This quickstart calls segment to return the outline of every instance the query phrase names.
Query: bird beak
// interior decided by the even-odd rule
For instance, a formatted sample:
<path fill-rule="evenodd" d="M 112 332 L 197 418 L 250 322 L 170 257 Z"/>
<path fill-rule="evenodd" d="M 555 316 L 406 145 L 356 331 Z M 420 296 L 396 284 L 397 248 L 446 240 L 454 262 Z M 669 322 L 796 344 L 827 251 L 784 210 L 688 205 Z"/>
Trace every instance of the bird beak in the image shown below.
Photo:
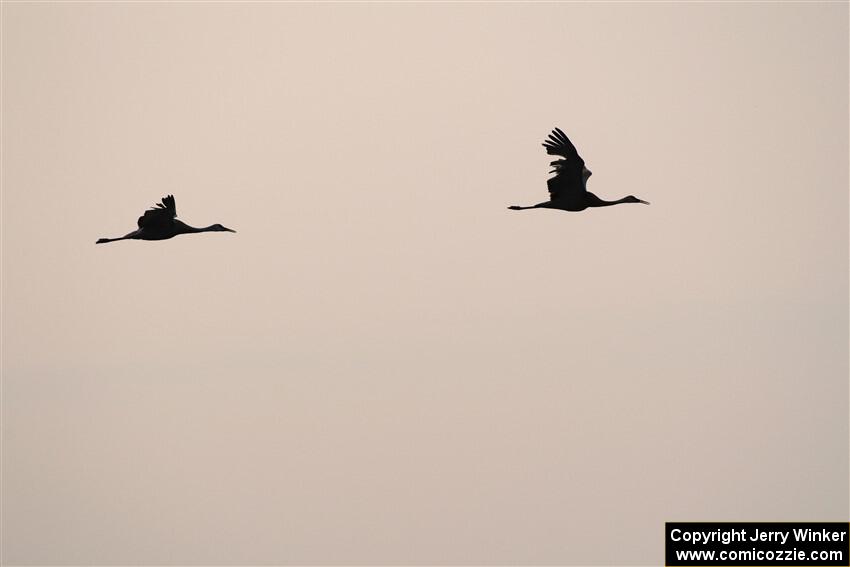
<path fill-rule="evenodd" d="M 650 204 L 649 202 L 644 200 L 638 199 L 638 202 L 641 203 L 649 205 Z"/>
<path fill-rule="evenodd" d="M 232 229 L 230 229 L 225 227 L 225 230 L 233 233 L 236 233 L 236 231 Z"/>

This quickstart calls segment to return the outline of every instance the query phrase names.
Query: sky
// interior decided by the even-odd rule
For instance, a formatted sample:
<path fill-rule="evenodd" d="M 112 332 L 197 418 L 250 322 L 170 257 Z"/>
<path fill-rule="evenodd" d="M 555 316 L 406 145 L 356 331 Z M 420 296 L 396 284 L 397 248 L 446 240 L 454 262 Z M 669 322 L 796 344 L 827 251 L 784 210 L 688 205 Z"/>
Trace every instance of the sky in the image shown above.
<path fill-rule="evenodd" d="M 84 3 L 2 3 L 2 564 L 657 565 L 662 561 L 664 521 L 846 521 L 848 514 L 848 5 L 844 3 Z M 594 174 L 587 187 L 605 200 L 633 195 L 650 202 L 576 212 L 506 209 L 544 201 L 549 160 L 540 143 L 556 125 L 567 133 Z M 132 231 L 142 211 L 174 193 L 179 218 L 195 227 L 221 223 L 238 232 L 183 235 L 168 241 L 93 243 Z"/>

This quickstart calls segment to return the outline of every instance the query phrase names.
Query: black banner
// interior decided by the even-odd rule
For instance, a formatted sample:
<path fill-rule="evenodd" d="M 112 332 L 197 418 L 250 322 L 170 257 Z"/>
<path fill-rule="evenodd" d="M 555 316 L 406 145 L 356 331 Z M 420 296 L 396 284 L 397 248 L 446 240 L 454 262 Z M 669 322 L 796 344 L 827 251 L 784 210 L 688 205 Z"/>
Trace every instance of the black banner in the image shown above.
<path fill-rule="evenodd" d="M 665 532 L 665 564 L 670 567 L 723 566 L 850 566 L 850 524 L 835 522 L 667 522 Z"/>

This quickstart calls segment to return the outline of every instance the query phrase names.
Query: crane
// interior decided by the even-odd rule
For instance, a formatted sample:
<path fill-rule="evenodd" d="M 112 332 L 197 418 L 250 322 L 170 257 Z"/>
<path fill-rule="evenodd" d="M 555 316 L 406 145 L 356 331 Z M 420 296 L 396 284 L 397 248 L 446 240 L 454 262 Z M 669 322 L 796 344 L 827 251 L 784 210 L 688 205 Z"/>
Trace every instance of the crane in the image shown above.
<path fill-rule="evenodd" d="M 530 206 L 508 206 L 512 210 L 522 210 L 540 208 L 558 209 L 568 211 L 582 211 L 589 207 L 600 207 L 614 205 L 622 203 L 638 203 L 649 204 L 648 202 L 631 195 L 615 201 L 606 201 L 586 190 L 586 183 L 592 172 L 586 168 L 584 160 L 579 156 L 574 146 L 562 130 L 556 127 L 543 144 L 549 155 L 556 155 L 564 158 L 549 163 L 554 169 L 549 172 L 557 174 L 547 181 L 550 200 Z"/>
<path fill-rule="evenodd" d="M 201 228 L 196 228 L 188 225 L 177 219 L 175 200 L 173 195 L 168 195 L 153 207 L 145 212 L 137 221 L 138 229 L 119 238 L 100 238 L 95 244 L 105 243 L 128 239 L 149 240 L 160 240 L 169 239 L 178 235 L 205 232 L 216 232 L 220 231 L 237 232 L 219 224 L 215 224 Z"/>

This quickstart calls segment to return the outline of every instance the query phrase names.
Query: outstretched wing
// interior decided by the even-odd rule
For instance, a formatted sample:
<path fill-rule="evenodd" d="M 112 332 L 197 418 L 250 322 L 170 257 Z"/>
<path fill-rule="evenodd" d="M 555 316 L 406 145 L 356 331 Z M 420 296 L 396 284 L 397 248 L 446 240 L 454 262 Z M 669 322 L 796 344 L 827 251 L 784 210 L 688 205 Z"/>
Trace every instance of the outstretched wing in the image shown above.
<path fill-rule="evenodd" d="M 176 204 L 172 194 L 162 198 L 161 202 L 156 204 L 155 207 L 148 210 L 138 219 L 137 223 L 139 228 L 151 228 L 171 224 L 176 217 Z"/>
<path fill-rule="evenodd" d="M 578 154 L 575 147 L 566 135 L 559 128 L 555 128 L 543 144 L 548 154 L 561 156 L 565 158 L 551 162 L 553 169 L 550 173 L 556 173 L 555 177 L 549 179 L 547 183 L 551 199 L 554 200 L 572 195 L 579 196 L 586 192 L 585 183 L 590 174 L 585 167 L 585 162 Z"/>

